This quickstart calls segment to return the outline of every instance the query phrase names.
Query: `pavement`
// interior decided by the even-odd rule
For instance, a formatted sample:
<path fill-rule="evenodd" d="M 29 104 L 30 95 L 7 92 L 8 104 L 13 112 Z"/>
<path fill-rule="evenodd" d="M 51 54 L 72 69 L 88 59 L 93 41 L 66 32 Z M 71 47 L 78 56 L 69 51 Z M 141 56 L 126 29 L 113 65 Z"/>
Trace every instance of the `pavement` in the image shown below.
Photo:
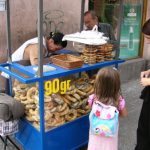
<path fill-rule="evenodd" d="M 120 118 L 120 122 L 119 139 L 119 149 L 117 150 L 134 150 L 134 149 L 136 142 L 136 131 L 138 123 L 138 120 L 142 104 L 142 100 L 139 99 L 140 94 L 143 87 L 141 87 L 138 80 L 133 80 L 127 83 L 124 83 L 122 86 L 122 91 L 123 95 L 126 100 L 126 104 L 128 112 L 128 116 L 125 118 Z M 10 144 L 9 144 L 7 150 L 17 150 Z M 0 150 L 3 150 L 3 145 L 0 139 Z M 83 148 L 79 149 L 81 150 L 86 150 L 87 148 L 85 147 Z"/>

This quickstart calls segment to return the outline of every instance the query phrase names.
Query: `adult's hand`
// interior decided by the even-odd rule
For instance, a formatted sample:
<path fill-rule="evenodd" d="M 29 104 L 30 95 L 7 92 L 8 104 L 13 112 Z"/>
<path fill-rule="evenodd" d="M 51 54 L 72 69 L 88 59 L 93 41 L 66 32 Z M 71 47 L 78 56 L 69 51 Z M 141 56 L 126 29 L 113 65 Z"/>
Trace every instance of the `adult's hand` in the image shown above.
<path fill-rule="evenodd" d="M 146 86 L 150 85 L 150 78 L 141 78 L 141 82 L 140 80 L 141 85 L 145 87 Z"/>
<path fill-rule="evenodd" d="M 141 72 L 141 78 L 145 78 L 143 77 L 147 78 L 150 74 L 150 70 L 145 71 Z"/>

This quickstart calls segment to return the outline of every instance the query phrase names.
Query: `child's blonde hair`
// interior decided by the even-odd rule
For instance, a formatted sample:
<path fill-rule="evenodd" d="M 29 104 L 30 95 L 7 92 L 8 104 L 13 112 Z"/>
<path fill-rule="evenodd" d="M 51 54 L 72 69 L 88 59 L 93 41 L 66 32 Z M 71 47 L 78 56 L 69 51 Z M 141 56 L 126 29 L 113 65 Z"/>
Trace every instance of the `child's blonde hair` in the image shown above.
<path fill-rule="evenodd" d="M 116 106 L 118 106 L 118 102 L 121 89 L 120 91 L 120 79 L 119 74 L 117 70 L 112 68 L 103 68 L 101 69 L 100 69 L 96 77 L 94 88 L 94 92 L 96 96 L 99 100 L 100 101 L 103 103 L 108 104 L 112 104 Z"/>

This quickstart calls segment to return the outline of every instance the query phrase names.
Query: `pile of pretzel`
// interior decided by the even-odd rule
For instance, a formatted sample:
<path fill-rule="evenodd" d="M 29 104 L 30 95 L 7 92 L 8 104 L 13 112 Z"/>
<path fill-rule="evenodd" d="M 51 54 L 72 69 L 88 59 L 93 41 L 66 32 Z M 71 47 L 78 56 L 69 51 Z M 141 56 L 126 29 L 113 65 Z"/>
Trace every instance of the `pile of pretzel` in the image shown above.
<path fill-rule="evenodd" d="M 58 93 L 56 94 L 52 94 L 49 96 L 44 95 L 44 110 L 45 128 L 48 129 L 50 128 L 59 126 L 65 123 L 73 120 L 83 115 L 87 114 L 90 110 L 90 109 L 87 102 L 88 96 L 93 93 L 94 89 L 93 88 L 94 79 L 87 79 L 86 77 L 75 80 L 65 94 L 62 95 Z M 36 85 L 32 86 L 20 83 L 13 88 L 15 94 L 14 98 L 17 100 L 21 101 L 25 106 L 26 119 L 31 122 L 38 130 L 40 126 L 39 107 L 39 95 L 38 88 Z"/>
<path fill-rule="evenodd" d="M 104 45 L 97 46 L 89 45 L 85 45 L 85 48 L 83 50 L 83 55 L 81 55 L 81 56 L 85 63 L 90 64 L 96 64 L 94 63 L 110 60 L 114 59 L 113 58 L 112 54 L 113 46 L 112 44 L 106 44 Z"/>

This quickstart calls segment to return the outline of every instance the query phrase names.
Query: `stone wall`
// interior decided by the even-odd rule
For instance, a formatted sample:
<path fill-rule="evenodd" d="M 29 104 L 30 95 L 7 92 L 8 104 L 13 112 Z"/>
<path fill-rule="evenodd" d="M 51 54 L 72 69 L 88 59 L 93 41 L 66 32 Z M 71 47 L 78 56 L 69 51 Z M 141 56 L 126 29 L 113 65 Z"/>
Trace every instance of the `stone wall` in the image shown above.
<path fill-rule="evenodd" d="M 43 3 L 44 3 L 43 24 L 44 33 L 47 34 L 51 31 L 58 30 L 65 33 L 66 34 L 73 33 L 79 31 L 80 31 L 80 27 L 81 7 L 81 0 L 74 0 L 76 1 L 68 0 L 44 0 Z M 23 44 L 25 41 L 29 39 L 37 36 L 37 0 L 12 0 L 10 1 L 10 5 L 11 31 L 11 35 L 12 51 L 16 50 L 19 46 Z M 0 63 L 5 62 L 7 59 L 7 54 L 6 47 L 7 49 L 6 34 L 6 12 L 0 12 Z M 86 0 L 86 5 L 86 9 L 88 6 L 88 0 Z M 3 87 L 3 84 L 1 84 L 0 87 Z M 71 46 L 72 43 L 68 44 Z M 1 76 L 0 79 L 1 81 Z"/>

